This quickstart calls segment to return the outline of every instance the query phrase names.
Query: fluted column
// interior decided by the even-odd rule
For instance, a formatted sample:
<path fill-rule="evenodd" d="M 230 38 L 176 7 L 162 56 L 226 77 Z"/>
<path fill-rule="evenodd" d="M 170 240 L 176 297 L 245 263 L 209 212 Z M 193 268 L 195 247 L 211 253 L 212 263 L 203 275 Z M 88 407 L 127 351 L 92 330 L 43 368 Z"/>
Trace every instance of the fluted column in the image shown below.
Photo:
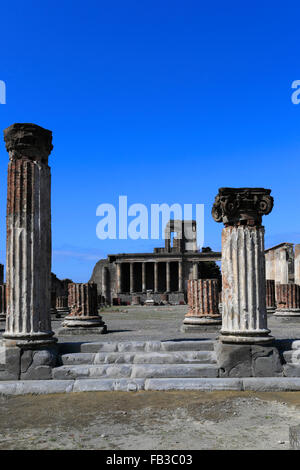
<path fill-rule="evenodd" d="M 274 313 L 276 309 L 275 290 L 275 280 L 267 279 L 266 282 L 266 301 L 267 313 Z"/>
<path fill-rule="evenodd" d="M 67 315 L 70 313 L 70 309 L 68 305 L 68 296 L 57 296 L 56 301 L 56 309 L 59 316 L 63 315 Z"/>
<path fill-rule="evenodd" d="M 188 300 L 189 310 L 184 319 L 184 331 L 188 331 L 194 327 L 198 328 L 204 325 L 219 325 L 222 323 L 222 319 L 218 309 L 219 293 L 218 279 L 202 279 L 198 280 L 188 280 Z M 190 328 L 185 328 L 187 324 Z"/>
<path fill-rule="evenodd" d="M 273 205 L 273 199 L 270 195 L 271 191 L 263 188 L 221 188 L 215 200 L 212 212 L 214 219 L 225 224 L 222 234 L 222 277 L 223 299 L 222 327 L 220 340 L 225 343 L 268 343 L 274 339 L 269 335 L 270 331 L 267 327 L 265 267 L 264 244 L 264 228 L 261 224 L 262 215 L 266 215 L 271 212 Z"/>
<path fill-rule="evenodd" d="M 277 307 L 274 315 L 279 316 L 289 317 L 300 316 L 300 286 L 296 284 L 276 284 L 277 297 Z"/>
<path fill-rule="evenodd" d="M 70 307 L 70 313 L 65 318 L 62 324 L 63 328 L 58 331 L 60 335 L 76 333 L 74 334 L 81 334 L 86 331 L 89 334 L 93 332 L 98 333 L 105 333 L 107 330 L 106 326 L 98 312 L 97 306 L 98 302 L 97 285 L 94 283 L 69 283 L 68 288 L 68 303 Z"/>
<path fill-rule="evenodd" d="M 48 165 L 48 157 L 52 149 L 52 133 L 47 130 L 33 124 L 15 124 L 4 130 L 4 138 L 9 156 L 7 194 L 7 247 L 6 260 L 7 310 L 6 329 L 4 335 L 8 344 L 14 343 L 19 346 L 32 347 L 47 345 L 57 341 L 53 337 L 54 333 L 51 329 L 50 310 L 51 243 L 50 169 Z"/>
<path fill-rule="evenodd" d="M 5 284 L 1 284 L 0 287 L 0 320 L 5 320 L 6 316 L 7 307 L 6 304 L 6 286 Z"/>

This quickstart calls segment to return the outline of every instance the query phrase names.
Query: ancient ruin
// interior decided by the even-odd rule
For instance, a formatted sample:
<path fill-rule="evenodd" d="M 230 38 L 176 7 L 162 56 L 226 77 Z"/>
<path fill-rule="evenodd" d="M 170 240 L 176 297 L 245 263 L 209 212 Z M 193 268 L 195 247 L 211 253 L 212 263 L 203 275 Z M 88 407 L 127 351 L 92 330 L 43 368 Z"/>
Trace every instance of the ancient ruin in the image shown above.
<path fill-rule="evenodd" d="M 70 283 L 68 286 L 69 293 L 68 300 L 68 304 L 70 307 L 70 313 L 63 320 L 62 327 L 59 331 L 59 335 L 74 334 L 106 333 L 107 328 L 101 317 L 98 313 L 98 305 L 97 286 L 93 283 Z"/>
<path fill-rule="evenodd" d="M 108 255 L 107 259 L 100 260 L 94 268 L 90 282 L 95 282 L 98 287 L 98 293 L 103 303 L 112 304 L 131 304 L 134 297 L 139 296 L 142 304 L 149 299 L 150 291 L 152 291 L 151 297 L 154 303 L 160 304 L 166 300 L 170 303 L 177 304 L 187 302 L 187 280 L 192 279 L 220 278 L 220 271 L 215 262 L 221 259 L 221 253 L 212 251 L 208 248 L 203 248 L 201 252 L 197 249 L 196 239 L 196 221 L 170 220 L 165 229 L 165 248 L 154 248 L 154 253 L 141 253 Z M 174 237 L 172 242 L 172 233 L 177 233 Z"/>
<path fill-rule="evenodd" d="M 197 331 L 197 329 L 203 330 L 206 327 L 218 326 L 222 324 L 222 319 L 218 308 L 220 283 L 217 279 L 202 279 L 198 280 L 188 280 L 188 297 L 189 311 L 185 316 L 182 328 L 182 331 Z"/>

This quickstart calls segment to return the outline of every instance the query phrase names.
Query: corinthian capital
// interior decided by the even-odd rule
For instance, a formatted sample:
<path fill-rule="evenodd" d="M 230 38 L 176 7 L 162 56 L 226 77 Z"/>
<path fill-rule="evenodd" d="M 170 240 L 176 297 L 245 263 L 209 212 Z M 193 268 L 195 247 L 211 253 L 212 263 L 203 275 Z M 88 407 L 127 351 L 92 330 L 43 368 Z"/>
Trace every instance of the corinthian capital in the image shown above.
<path fill-rule="evenodd" d="M 262 215 L 267 215 L 272 211 L 273 205 L 273 197 L 270 196 L 271 190 L 263 188 L 220 188 L 218 194 L 215 198 L 212 210 L 212 216 L 216 222 L 222 222 L 226 225 L 261 225 L 262 219 Z"/>

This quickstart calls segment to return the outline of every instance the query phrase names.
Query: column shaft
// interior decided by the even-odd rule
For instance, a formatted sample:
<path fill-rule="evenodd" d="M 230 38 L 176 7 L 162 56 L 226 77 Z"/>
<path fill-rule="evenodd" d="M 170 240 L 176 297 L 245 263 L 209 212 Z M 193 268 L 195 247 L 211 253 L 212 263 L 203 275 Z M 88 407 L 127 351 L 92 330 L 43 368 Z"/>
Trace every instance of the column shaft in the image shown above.
<path fill-rule="evenodd" d="M 158 291 L 158 262 L 154 262 L 154 292 L 157 293 Z"/>
<path fill-rule="evenodd" d="M 178 291 L 181 292 L 183 291 L 183 263 L 184 262 L 180 261 L 178 263 Z"/>
<path fill-rule="evenodd" d="M 170 263 L 168 260 L 166 263 L 166 292 L 170 292 L 171 289 L 170 284 L 171 284 L 170 281 Z"/>
<path fill-rule="evenodd" d="M 142 262 L 142 292 L 145 293 L 146 291 L 146 266 L 145 262 Z"/>

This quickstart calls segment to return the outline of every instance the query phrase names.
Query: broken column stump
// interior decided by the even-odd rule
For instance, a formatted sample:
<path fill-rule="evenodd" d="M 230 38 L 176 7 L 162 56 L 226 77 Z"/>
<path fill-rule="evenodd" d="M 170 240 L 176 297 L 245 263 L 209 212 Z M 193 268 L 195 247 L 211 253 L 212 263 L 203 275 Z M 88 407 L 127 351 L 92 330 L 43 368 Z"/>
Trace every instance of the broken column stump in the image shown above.
<path fill-rule="evenodd" d="M 262 188 L 220 188 L 212 209 L 212 215 L 215 221 L 224 223 L 222 234 L 222 298 L 223 302 L 222 327 L 217 350 L 217 354 L 220 371 L 220 376 L 228 377 L 259 376 L 263 375 L 274 376 L 282 374 L 282 367 L 278 351 L 272 344 L 274 340 L 267 326 L 265 261 L 264 246 L 264 228 L 262 224 L 262 216 L 271 213 L 273 206 L 273 199 L 270 195 L 271 190 Z"/>
<path fill-rule="evenodd" d="M 181 331 L 185 332 L 206 331 L 211 328 L 215 330 L 219 328 L 222 323 L 222 319 L 218 309 L 219 295 L 219 285 L 217 279 L 201 279 L 197 280 L 188 280 L 188 300 L 189 310 L 184 319 Z"/>
<path fill-rule="evenodd" d="M 277 284 L 276 287 L 277 307 L 274 316 L 290 317 L 296 317 L 300 316 L 300 285 L 294 284 Z"/>
<path fill-rule="evenodd" d="M 62 328 L 59 329 L 58 333 L 59 335 L 86 334 L 102 334 L 107 332 L 107 327 L 102 318 L 98 313 L 98 306 L 97 285 L 94 283 L 70 283 L 68 286 L 68 303 L 70 307 L 70 312 L 64 319 L 62 323 Z"/>

